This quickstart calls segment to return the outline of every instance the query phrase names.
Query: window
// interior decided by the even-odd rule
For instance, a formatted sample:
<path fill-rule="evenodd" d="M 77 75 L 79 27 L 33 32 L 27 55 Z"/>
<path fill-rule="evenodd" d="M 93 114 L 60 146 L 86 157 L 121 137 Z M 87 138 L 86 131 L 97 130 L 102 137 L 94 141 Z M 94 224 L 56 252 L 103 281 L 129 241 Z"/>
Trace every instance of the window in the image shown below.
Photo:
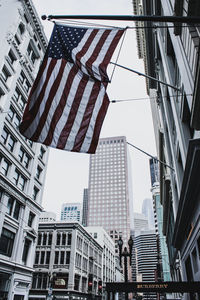
<path fill-rule="evenodd" d="M 39 260 L 39 256 L 40 252 L 38 251 L 36 251 L 35 258 L 35 264 L 38 264 Z"/>
<path fill-rule="evenodd" d="M 52 233 L 49 233 L 48 240 L 48 245 L 51 245 L 52 243 Z"/>
<path fill-rule="evenodd" d="M 60 233 L 57 233 L 57 236 L 56 245 L 60 245 L 61 236 Z"/>
<path fill-rule="evenodd" d="M 19 152 L 18 156 L 21 163 L 27 168 L 29 167 L 29 164 L 31 159 L 30 157 L 22 147 L 21 147 L 19 151 Z"/>
<path fill-rule="evenodd" d="M 16 58 L 12 50 L 10 50 L 8 54 L 9 60 L 12 65 L 13 65 L 16 60 Z"/>
<path fill-rule="evenodd" d="M 30 210 L 29 215 L 28 222 L 28 226 L 31 227 L 33 223 L 34 217 L 35 219 L 35 214 L 33 214 Z"/>
<path fill-rule="evenodd" d="M 16 141 L 11 135 L 9 137 L 7 146 L 10 152 L 13 152 Z"/>
<path fill-rule="evenodd" d="M 39 158 L 42 159 L 44 158 L 44 155 L 46 151 L 45 150 L 42 146 L 40 149 L 40 151 Z"/>
<path fill-rule="evenodd" d="M 55 253 L 54 264 L 58 264 L 59 255 L 59 251 L 55 251 Z"/>
<path fill-rule="evenodd" d="M 0 254 L 7 255 L 5 256 L 11 257 L 13 248 L 14 241 L 15 237 L 15 234 L 9 230 L 8 231 L 5 227 L 4 229 L 3 227 L 2 232 L 0 239 Z"/>
<path fill-rule="evenodd" d="M 22 23 L 20 23 L 18 29 L 18 33 L 19 31 L 20 35 L 24 35 L 23 34 L 25 31 L 25 25 Z"/>
<path fill-rule="evenodd" d="M 49 264 L 50 260 L 50 253 L 52 252 L 48 251 L 46 253 L 46 260 L 45 264 Z"/>
<path fill-rule="evenodd" d="M 15 35 L 15 39 L 18 46 L 19 46 L 21 42 L 18 36 L 17 35 L 16 33 Z"/>
<path fill-rule="evenodd" d="M 17 102 L 21 110 L 23 111 L 26 103 L 26 100 L 18 88 L 17 87 L 13 95 L 14 100 Z"/>
<path fill-rule="evenodd" d="M 13 214 L 13 216 L 17 221 L 19 219 L 19 215 L 21 206 L 19 202 L 17 201 L 15 201 L 15 206 Z"/>
<path fill-rule="evenodd" d="M 40 264 L 44 264 L 45 251 L 41 251 Z"/>
<path fill-rule="evenodd" d="M 13 198 L 9 198 L 8 200 L 7 209 L 7 213 L 10 215 L 12 215 L 12 213 L 14 202 Z"/>
<path fill-rule="evenodd" d="M 11 75 L 5 65 L 4 64 L 2 71 L 2 76 L 4 81 L 7 82 L 9 77 L 11 76 Z"/>
<path fill-rule="evenodd" d="M 64 232 L 62 235 L 62 245 L 65 245 L 66 243 L 66 234 Z"/>
<path fill-rule="evenodd" d="M 34 143 L 30 140 L 26 138 L 25 139 L 28 145 L 32 148 L 33 144 Z"/>
<path fill-rule="evenodd" d="M 34 186 L 33 191 L 33 199 L 36 200 L 38 196 L 39 192 L 39 189 L 38 188 Z"/>
<path fill-rule="evenodd" d="M 36 173 L 36 177 L 39 181 L 40 177 L 40 176 L 42 172 L 42 168 L 38 166 L 37 167 Z"/>
<path fill-rule="evenodd" d="M 34 65 L 36 61 L 36 60 L 38 57 L 34 51 L 33 47 L 31 43 L 30 42 L 27 49 L 27 53 L 30 59 L 33 64 Z"/>
<path fill-rule="evenodd" d="M 23 111 L 25 107 L 26 101 L 24 97 L 22 96 L 21 95 L 18 101 L 18 104 L 21 110 Z"/>
<path fill-rule="evenodd" d="M 9 110 L 8 115 L 7 115 L 11 122 L 12 122 L 12 121 L 14 117 L 15 111 L 13 107 L 11 106 Z"/>
<path fill-rule="evenodd" d="M 23 191 L 25 187 L 26 181 L 27 181 L 25 177 L 16 169 L 15 170 L 15 174 L 14 172 L 13 180 L 16 186 L 17 186 Z"/>
<path fill-rule="evenodd" d="M 47 234 L 44 233 L 43 236 L 43 245 L 46 245 L 47 241 Z"/>
<path fill-rule="evenodd" d="M 61 251 L 60 260 L 60 264 L 64 264 L 64 258 L 65 252 L 63 251 Z"/>
<path fill-rule="evenodd" d="M 14 118 L 15 112 L 14 108 L 11 106 L 9 110 L 8 115 L 7 115 L 11 122 L 12 122 L 13 118 Z"/>
<path fill-rule="evenodd" d="M 21 206 L 21 204 L 16 200 L 12 198 L 10 198 L 8 199 L 7 208 L 7 212 L 9 215 L 17 220 L 19 219 L 20 212 Z"/>
<path fill-rule="evenodd" d="M 1 141 L 5 146 L 6 144 L 8 148 L 12 153 L 16 142 L 16 141 L 9 132 L 6 128 L 3 128 L 1 137 Z"/>
<path fill-rule="evenodd" d="M 38 238 L 37 245 L 41 245 L 41 242 L 42 236 L 40 232 L 38 235 Z"/>
<path fill-rule="evenodd" d="M 3 175 L 7 176 L 10 165 L 5 159 L 2 159 L 2 163 L 1 172 Z"/>
<path fill-rule="evenodd" d="M 70 251 L 67 251 L 66 254 L 66 259 L 65 263 L 68 264 L 70 264 Z"/>
<path fill-rule="evenodd" d="M 6 144 L 7 140 L 8 140 L 9 132 L 4 128 L 3 127 L 1 138 L 1 142 L 4 144 Z"/>
<path fill-rule="evenodd" d="M 26 264 L 28 256 L 29 249 L 31 244 L 31 241 L 29 239 L 25 238 L 24 249 L 23 248 L 22 260 L 24 264 Z"/>
<path fill-rule="evenodd" d="M 71 245 L 71 241 L 72 235 L 71 233 L 68 234 L 68 238 L 67 245 L 70 246 Z"/>
<path fill-rule="evenodd" d="M 22 295 L 14 295 L 14 300 L 24 300 L 24 296 Z"/>
<path fill-rule="evenodd" d="M 4 91 L 0 88 L 0 98 L 4 96 L 5 95 Z"/>
<path fill-rule="evenodd" d="M 16 88 L 13 94 L 14 99 L 17 101 L 19 100 L 21 94 L 18 88 Z"/>
<path fill-rule="evenodd" d="M 14 127 L 18 129 L 21 121 L 21 117 L 16 114 L 15 114 L 13 119 L 13 123 Z"/>
<path fill-rule="evenodd" d="M 31 85 L 23 72 L 21 72 L 20 75 L 19 80 L 22 85 L 27 93 L 28 93 L 31 87 Z"/>

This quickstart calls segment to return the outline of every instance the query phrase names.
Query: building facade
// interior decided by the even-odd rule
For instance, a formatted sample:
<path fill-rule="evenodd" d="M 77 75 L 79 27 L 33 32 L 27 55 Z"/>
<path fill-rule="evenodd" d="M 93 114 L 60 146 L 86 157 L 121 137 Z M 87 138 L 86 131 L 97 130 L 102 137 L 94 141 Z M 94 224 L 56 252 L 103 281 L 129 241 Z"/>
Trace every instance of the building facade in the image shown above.
<path fill-rule="evenodd" d="M 158 255 L 157 248 L 157 238 L 154 230 L 148 230 L 146 231 L 138 231 L 135 233 L 134 240 L 135 262 L 136 281 L 150 282 L 154 282 L 157 280 L 156 278 L 157 262 L 158 264 L 157 255 Z M 157 297 L 155 293 L 144 293 L 143 295 L 143 299 L 156 299 Z"/>
<path fill-rule="evenodd" d="M 56 214 L 52 212 L 42 211 L 42 213 L 40 215 L 39 219 L 39 223 L 44 222 L 51 222 L 56 221 Z"/>
<path fill-rule="evenodd" d="M 0 53 L 0 299 L 19 300 L 24 300 L 28 299 L 28 292 L 31 282 L 33 270 L 33 255 L 36 243 L 38 220 L 42 209 L 41 204 L 48 157 L 48 151 L 46 147 L 42 145 L 33 143 L 20 135 L 18 129 L 27 100 L 28 94 L 35 78 L 41 61 L 43 57 L 47 44 L 41 23 L 31 0 L 26 0 L 17 1 L 11 0 L 1 1 L 0 18 L 1 27 L 0 38 L 2 42 Z"/>
<path fill-rule="evenodd" d="M 45 222 L 39 223 L 37 243 L 35 255 L 35 260 L 34 264 L 35 272 L 33 276 L 32 286 L 29 295 L 29 299 L 40 300 L 45 299 L 49 296 L 54 296 L 58 299 L 73 299 L 70 297 L 81 299 L 87 299 L 92 293 L 93 297 L 97 297 L 99 293 L 98 287 L 99 285 L 99 281 L 102 281 L 102 259 L 103 249 L 96 240 L 92 238 L 90 234 L 77 222 Z"/>
<path fill-rule="evenodd" d="M 97 240 L 98 243 L 102 246 L 103 250 L 102 270 L 102 273 L 103 285 L 107 282 L 111 282 L 116 281 L 115 274 L 116 267 L 115 266 L 115 245 L 112 239 L 105 230 L 101 227 L 91 226 L 92 227 L 87 227 L 85 228 L 90 234 L 93 238 Z"/>
<path fill-rule="evenodd" d="M 143 42 L 145 50 L 140 56 L 144 58 L 147 74 L 169 84 L 173 87 L 147 80 L 147 90 L 150 96 L 158 157 L 163 163 L 160 164 L 160 200 L 163 207 L 163 232 L 166 237 L 172 276 L 173 280 L 194 281 L 199 279 L 200 269 L 200 253 L 199 249 L 200 239 L 200 226 L 199 217 L 200 205 L 199 200 L 200 190 L 198 179 L 200 173 L 199 154 L 200 141 L 199 96 L 200 67 L 199 58 L 199 46 L 200 34 L 199 27 L 194 24 L 173 24 L 163 22 L 156 24 L 157 28 L 153 29 L 149 26 L 143 30 L 144 35 Z M 196 0 L 170 0 L 164 1 L 134 1 L 137 12 L 145 15 L 184 16 L 200 16 L 200 2 Z M 191 299 L 195 298 L 194 294 L 190 295 Z M 185 298 L 190 296 L 185 294 Z"/>
<path fill-rule="evenodd" d="M 83 226 L 87 226 L 87 222 L 88 210 L 88 190 L 86 187 L 83 192 L 83 201 L 82 216 L 82 224 Z"/>
<path fill-rule="evenodd" d="M 149 229 L 155 229 L 154 215 L 153 206 L 153 200 L 149 198 L 145 198 L 143 201 L 142 206 L 142 213 L 147 217 L 149 226 Z"/>
<path fill-rule="evenodd" d="M 133 210 L 132 205 L 133 205 L 130 168 L 127 147 L 126 138 L 122 136 L 120 137 L 112 137 L 100 139 L 97 149 L 95 154 L 90 156 L 89 179 L 88 202 L 88 226 L 102 226 L 108 233 L 115 242 L 115 253 L 118 254 L 118 247 L 117 242 L 120 236 L 122 237 L 125 245 L 126 245 L 130 236 L 131 221 L 133 218 Z"/>
<path fill-rule="evenodd" d="M 160 201 L 160 188 L 158 180 L 156 183 L 155 179 L 160 177 L 159 176 L 158 167 L 158 163 L 156 160 L 152 159 L 150 161 L 150 172 L 152 185 L 151 192 L 152 190 L 153 206 L 154 210 L 155 226 L 156 233 L 159 238 L 159 245 L 160 257 L 162 264 L 162 277 L 164 281 L 171 281 L 170 267 L 168 251 L 166 241 L 166 236 L 163 235 L 163 229 L 162 231 L 163 225 L 163 207 Z"/>
<path fill-rule="evenodd" d="M 73 202 L 75 203 L 65 203 L 62 205 L 61 212 L 61 221 L 65 220 L 68 221 L 75 221 L 81 222 L 82 220 L 82 205 L 81 203 L 77 203 Z"/>
<path fill-rule="evenodd" d="M 134 213 L 134 232 L 144 230 L 149 230 L 149 226 L 148 219 L 144 214 L 138 213 Z"/>

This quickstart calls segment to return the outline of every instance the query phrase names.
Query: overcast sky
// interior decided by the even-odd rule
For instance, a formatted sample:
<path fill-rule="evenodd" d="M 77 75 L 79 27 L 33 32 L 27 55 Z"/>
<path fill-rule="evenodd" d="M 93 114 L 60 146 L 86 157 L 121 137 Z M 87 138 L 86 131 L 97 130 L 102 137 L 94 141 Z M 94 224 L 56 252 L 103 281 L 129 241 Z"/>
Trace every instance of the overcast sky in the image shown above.
<path fill-rule="evenodd" d="M 128 142 L 133 144 L 152 155 L 156 155 L 155 145 L 150 105 L 146 91 L 145 80 L 144 78 L 126 70 L 116 67 L 112 81 L 107 90 L 110 100 L 117 99 L 132 99 L 145 98 L 145 100 L 137 100 L 110 104 L 103 126 L 100 137 L 126 136 Z M 74 153 L 50 148 L 49 164 L 48 165 L 43 198 L 43 206 L 45 210 L 57 213 L 57 220 L 60 219 L 60 212 L 62 203 L 67 202 L 82 202 L 83 194 L 83 189 L 88 186 L 89 154 Z M 65 14 L 91 14 L 130 15 L 133 11 L 132 0 L 103 0 L 99 1 L 91 0 L 32 0 L 39 15 Z M 146 198 L 151 198 L 151 192 L 149 164 L 149 157 L 140 152 L 132 147 L 128 146 L 130 154 L 132 166 L 133 188 L 133 204 L 135 212 L 141 212 L 142 201 Z M 118 62 L 120 64 L 144 73 L 143 61 L 138 59 L 135 33 L 135 29 L 128 29 L 126 35 L 119 57 Z M 118 22 L 114 21 L 110 22 L 106 21 L 104 24 L 123 27 L 130 26 L 134 26 L 134 22 Z M 42 21 L 46 35 L 49 39 L 53 25 L 51 21 Z M 96 22 L 102 25 L 102 20 Z M 111 68 L 108 69 L 110 74 Z"/>

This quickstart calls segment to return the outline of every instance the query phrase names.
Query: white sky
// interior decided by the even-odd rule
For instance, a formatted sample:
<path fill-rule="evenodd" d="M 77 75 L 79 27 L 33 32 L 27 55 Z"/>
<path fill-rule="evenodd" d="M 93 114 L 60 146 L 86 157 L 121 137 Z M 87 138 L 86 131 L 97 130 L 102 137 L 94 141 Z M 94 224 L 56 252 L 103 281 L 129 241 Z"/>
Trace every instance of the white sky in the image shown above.
<path fill-rule="evenodd" d="M 82 202 L 83 194 L 83 189 L 88 186 L 89 159 L 89 154 L 74 153 L 50 148 L 50 153 L 43 198 L 43 206 L 45 210 L 57 213 L 57 220 L 60 219 L 60 212 L 62 203 L 67 202 Z M 146 151 L 152 155 L 156 155 L 152 120 L 149 99 L 143 100 L 116 103 L 110 104 L 103 126 L 100 137 L 126 136 L 127 141 Z M 99 14 L 122 15 L 131 15 L 133 12 L 132 0 L 103 0 L 99 1 L 91 0 L 32 0 L 39 15 L 60 15 L 87 14 L 94 15 Z M 151 192 L 149 164 L 149 157 L 129 146 L 129 150 L 132 164 L 133 190 L 133 204 L 135 212 L 141 212 L 142 201 L 146 198 L 151 198 Z M 116 68 L 112 81 L 107 90 L 110 100 L 119 99 L 147 98 L 145 82 L 144 78 L 126 70 L 120 68 Z M 128 29 L 126 35 L 122 49 L 117 63 L 144 73 L 143 61 L 138 59 L 135 33 L 135 29 Z M 104 24 L 123 27 L 130 26 L 134 26 L 134 22 L 128 22 L 104 21 Z M 47 21 L 42 21 L 46 35 L 49 39 L 53 25 L 52 23 Z M 102 25 L 102 20 L 97 22 Z"/>

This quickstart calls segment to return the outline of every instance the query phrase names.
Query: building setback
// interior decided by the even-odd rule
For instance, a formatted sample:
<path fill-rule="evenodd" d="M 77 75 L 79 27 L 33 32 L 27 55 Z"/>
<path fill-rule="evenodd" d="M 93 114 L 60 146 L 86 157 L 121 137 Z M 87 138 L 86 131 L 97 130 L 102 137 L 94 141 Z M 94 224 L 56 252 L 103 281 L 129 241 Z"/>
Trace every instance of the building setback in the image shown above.
<path fill-rule="evenodd" d="M 101 227 L 92 226 L 90 227 L 85 227 L 85 228 L 90 234 L 93 238 L 97 240 L 98 243 L 102 246 L 103 250 L 102 273 L 102 277 L 103 283 L 108 282 L 116 281 L 115 278 L 115 245 L 113 241 L 106 231 Z"/>
<path fill-rule="evenodd" d="M 199 200 L 200 190 L 199 180 L 200 168 L 200 117 L 200 92 L 199 88 L 200 82 L 200 54 L 199 50 L 200 40 L 200 28 L 194 24 L 183 24 L 173 27 L 171 23 L 160 23 L 155 30 L 149 27 L 142 30 L 138 29 L 138 47 L 140 55 L 144 60 L 146 71 L 148 75 L 155 77 L 175 87 L 174 88 L 159 84 L 152 80 L 147 80 L 147 90 L 150 96 L 158 157 L 163 163 L 159 164 L 160 172 L 160 200 L 163 207 L 163 232 L 166 238 L 173 281 L 198 281 L 200 273 L 200 225 L 199 218 L 200 204 Z M 134 12 L 146 15 L 181 16 L 200 16 L 200 2 L 196 0 L 190 0 L 142 1 L 134 0 Z M 195 299 L 195 295 L 184 294 L 184 298 Z"/>
<path fill-rule="evenodd" d="M 102 259 L 103 249 L 97 242 L 84 228 L 79 222 L 45 222 L 39 223 L 37 243 L 34 266 L 35 272 L 33 276 L 32 287 L 29 294 L 29 299 L 46 299 L 47 295 L 51 293 L 56 297 L 61 297 L 65 299 L 73 299 L 70 297 L 80 297 L 80 299 L 86 299 L 92 296 L 88 294 L 91 293 L 97 296 L 99 291 L 98 290 L 99 282 L 102 281 Z M 91 283 L 90 287 L 89 291 L 89 283 Z"/>
<path fill-rule="evenodd" d="M 105 229 L 115 242 L 115 253 L 118 254 L 118 248 L 117 241 L 121 235 L 125 245 L 126 245 L 130 235 L 130 229 L 131 225 L 130 222 L 133 217 L 131 186 L 131 180 L 130 167 L 127 149 L 126 137 L 120 136 L 118 137 L 112 137 L 100 139 L 96 153 L 90 156 L 89 179 L 88 202 L 88 226 L 101 226 Z"/>
<path fill-rule="evenodd" d="M 46 147 L 42 145 L 33 143 L 20 135 L 18 129 L 27 100 L 28 94 L 32 85 L 47 46 L 46 40 L 41 23 L 31 0 L 23 0 L 19 1 L 11 0 L 1 1 L 0 18 L 1 29 L 0 34 L 1 45 L 0 52 L 0 299 L 14 299 L 27 300 L 33 272 L 33 259 L 36 242 L 38 221 L 39 215 L 42 210 L 41 203 L 47 163 L 48 157 L 48 151 Z"/>

